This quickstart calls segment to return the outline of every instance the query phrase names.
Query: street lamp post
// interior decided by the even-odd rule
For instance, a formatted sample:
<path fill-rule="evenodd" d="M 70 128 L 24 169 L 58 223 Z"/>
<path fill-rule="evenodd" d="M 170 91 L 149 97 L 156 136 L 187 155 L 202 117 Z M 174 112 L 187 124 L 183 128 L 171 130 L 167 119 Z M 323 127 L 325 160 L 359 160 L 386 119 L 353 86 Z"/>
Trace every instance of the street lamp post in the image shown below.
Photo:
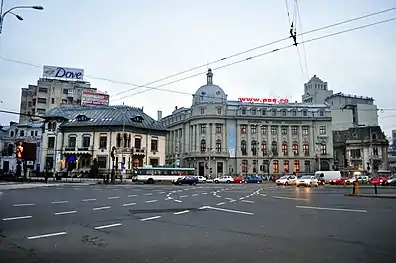
<path fill-rule="evenodd" d="M 9 14 L 14 15 L 18 20 L 22 21 L 23 19 L 23 17 L 13 12 L 13 10 L 18 9 L 29 9 L 42 10 L 44 9 L 43 6 L 36 5 L 34 6 L 17 6 L 13 7 L 8 10 L 4 12 L 2 12 L 3 1 L 1 1 L 0 20 L 0 35 L 2 32 L 3 24 L 5 16 Z"/>

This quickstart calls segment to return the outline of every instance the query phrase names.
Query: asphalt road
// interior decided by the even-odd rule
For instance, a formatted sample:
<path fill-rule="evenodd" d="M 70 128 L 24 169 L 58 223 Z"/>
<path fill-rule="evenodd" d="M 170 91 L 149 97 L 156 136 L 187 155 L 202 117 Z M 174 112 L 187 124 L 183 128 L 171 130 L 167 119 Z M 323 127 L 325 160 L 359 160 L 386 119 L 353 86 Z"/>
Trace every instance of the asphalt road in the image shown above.
<path fill-rule="evenodd" d="M 195 186 L 127 185 L 104 186 L 98 185 L 54 185 L 46 187 L 0 190 L 4 193 L 0 198 L 0 248 L 1 262 L 123 262 L 189 263 L 214 262 L 278 262 L 360 262 L 370 262 L 377 263 L 394 262 L 396 238 L 396 228 L 394 222 L 396 215 L 396 199 L 357 198 L 344 196 L 351 189 L 337 188 L 312 188 L 278 187 L 271 185 L 208 185 Z"/>

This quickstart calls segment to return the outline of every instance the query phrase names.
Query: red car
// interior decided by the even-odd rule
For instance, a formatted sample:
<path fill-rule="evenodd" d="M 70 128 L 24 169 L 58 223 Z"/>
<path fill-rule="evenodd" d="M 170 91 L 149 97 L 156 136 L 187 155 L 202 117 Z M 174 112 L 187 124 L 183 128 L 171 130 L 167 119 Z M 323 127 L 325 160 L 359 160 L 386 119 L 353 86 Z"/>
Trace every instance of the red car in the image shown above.
<path fill-rule="evenodd" d="M 237 177 L 233 177 L 233 183 L 243 183 L 244 182 L 244 178 L 240 176 L 235 176 Z"/>
<path fill-rule="evenodd" d="M 374 176 L 376 177 L 372 177 L 370 181 L 370 184 L 373 184 L 382 185 L 386 183 L 388 178 L 381 176 Z"/>
<path fill-rule="evenodd" d="M 347 178 L 337 178 L 339 179 L 332 180 L 331 179 L 330 184 L 335 185 L 345 185 L 346 183 Z"/>

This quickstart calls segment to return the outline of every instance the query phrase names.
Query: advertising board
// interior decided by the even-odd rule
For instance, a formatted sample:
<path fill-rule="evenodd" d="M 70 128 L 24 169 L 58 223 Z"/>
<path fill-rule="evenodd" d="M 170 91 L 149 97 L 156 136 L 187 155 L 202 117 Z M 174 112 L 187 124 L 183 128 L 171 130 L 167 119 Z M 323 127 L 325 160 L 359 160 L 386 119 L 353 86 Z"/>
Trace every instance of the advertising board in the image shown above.
<path fill-rule="evenodd" d="M 254 97 L 243 97 L 237 99 L 241 102 L 252 103 L 289 103 L 289 100 L 286 98 L 282 98 L 278 99 L 269 97 L 262 98 Z"/>
<path fill-rule="evenodd" d="M 84 70 L 82 69 L 71 68 L 55 66 L 47 66 L 47 65 L 43 67 L 43 77 L 52 78 L 57 78 L 73 80 L 83 80 L 84 74 Z"/>
<path fill-rule="evenodd" d="M 109 95 L 105 93 L 96 91 L 84 91 L 82 92 L 81 105 L 94 106 L 108 106 L 109 104 Z"/>

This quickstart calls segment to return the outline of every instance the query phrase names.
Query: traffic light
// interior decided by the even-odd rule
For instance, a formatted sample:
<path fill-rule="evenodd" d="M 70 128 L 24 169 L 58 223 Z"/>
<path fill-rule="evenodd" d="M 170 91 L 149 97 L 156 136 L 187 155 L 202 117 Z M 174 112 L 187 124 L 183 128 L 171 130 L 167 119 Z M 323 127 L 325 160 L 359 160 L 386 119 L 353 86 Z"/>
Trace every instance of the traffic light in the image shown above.
<path fill-rule="evenodd" d="M 18 142 L 16 148 L 16 155 L 17 159 L 21 159 L 19 160 L 23 159 L 23 149 L 22 142 Z"/>

